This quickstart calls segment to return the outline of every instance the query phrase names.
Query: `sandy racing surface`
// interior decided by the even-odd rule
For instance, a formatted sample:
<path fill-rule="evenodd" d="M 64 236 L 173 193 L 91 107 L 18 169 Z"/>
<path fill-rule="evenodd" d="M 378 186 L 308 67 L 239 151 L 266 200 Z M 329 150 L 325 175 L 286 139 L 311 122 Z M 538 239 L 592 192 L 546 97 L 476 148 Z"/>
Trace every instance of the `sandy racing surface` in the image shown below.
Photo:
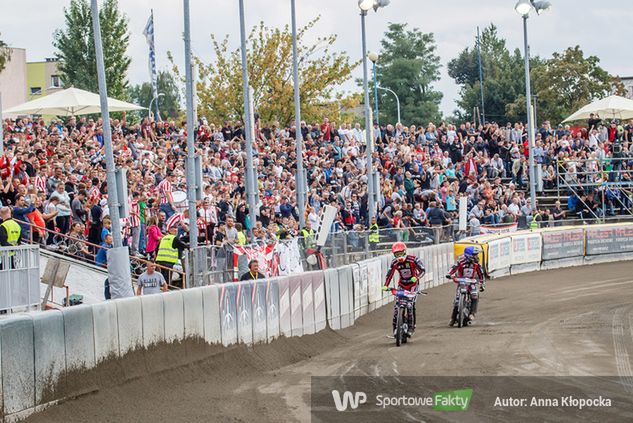
<path fill-rule="evenodd" d="M 461 329 L 447 327 L 455 287 L 451 283 L 434 289 L 418 301 L 418 330 L 410 343 L 398 348 L 386 335 L 390 332 L 391 306 L 385 307 L 358 320 L 354 327 L 338 332 L 327 330 L 316 335 L 276 341 L 271 345 L 218 349 L 212 357 L 180 368 L 138 377 L 121 384 L 104 382 L 98 391 L 58 405 L 30 418 L 30 422 L 263 422 L 310 421 L 310 376 L 528 376 L 620 376 L 633 378 L 633 262 L 623 262 L 533 273 L 490 281 L 480 303 L 478 320 L 474 326 Z"/>

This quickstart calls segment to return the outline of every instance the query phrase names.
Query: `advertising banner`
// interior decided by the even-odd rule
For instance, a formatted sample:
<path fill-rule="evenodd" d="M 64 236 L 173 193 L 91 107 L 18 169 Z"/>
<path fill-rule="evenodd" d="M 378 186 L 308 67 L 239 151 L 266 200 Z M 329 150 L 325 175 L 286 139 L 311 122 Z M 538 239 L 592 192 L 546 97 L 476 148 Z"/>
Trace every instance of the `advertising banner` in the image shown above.
<path fill-rule="evenodd" d="M 542 248 L 541 233 L 534 233 L 532 234 L 512 236 L 511 264 L 514 265 L 519 264 L 539 262 L 541 261 L 541 252 Z"/>
<path fill-rule="evenodd" d="M 491 234 L 517 232 L 518 223 L 509 223 L 511 224 L 488 225 L 480 225 L 480 234 Z"/>
<path fill-rule="evenodd" d="M 496 270 L 509 268 L 511 264 L 511 249 L 512 243 L 510 237 L 497 239 L 489 242 L 488 243 L 487 271 L 490 273 Z"/>
<path fill-rule="evenodd" d="M 592 255 L 618 253 L 633 251 L 633 225 L 621 226 L 599 227 L 594 228 L 590 227 L 586 228 L 586 255 Z"/>
<path fill-rule="evenodd" d="M 580 229 L 546 232 L 541 232 L 542 242 L 542 260 L 553 260 L 565 258 L 584 256 L 584 230 L 580 228 Z"/>

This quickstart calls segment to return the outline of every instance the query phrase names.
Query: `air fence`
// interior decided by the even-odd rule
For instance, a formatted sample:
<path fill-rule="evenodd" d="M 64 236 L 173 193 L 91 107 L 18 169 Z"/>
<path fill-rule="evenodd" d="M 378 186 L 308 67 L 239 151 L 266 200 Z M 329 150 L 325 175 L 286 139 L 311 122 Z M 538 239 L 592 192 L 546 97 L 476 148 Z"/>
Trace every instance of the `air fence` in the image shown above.
<path fill-rule="evenodd" d="M 265 280 L 220 284 L 166 293 L 70 307 L 59 310 L 15 315 L 0 321 L 0 376 L 2 380 L 2 415 L 5 422 L 24 417 L 56 401 L 83 393 L 71 389 L 57 390 L 60 383 L 107 360 L 124 358 L 130 352 L 146 350 L 155 345 L 191 340 L 212 345 L 223 345 L 268 343 L 279 337 L 301 336 L 318 332 L 328 327 L 338 330 L 351 326 L 358 318 L 390 302 L 389 294 L 380 290 L 391 260 L 388 254 L 342 267 Z M 483 263 L 491 276 L 496 277 L 525 271 L 629 259 L 633 250 L 633 224 L 560 228 L 479 237 L 448 244 L 433 245 L 410 250 L 424 261 L 427 271 L 423 279 L 424 289 L 446 283 L 444 276 L 458 254 L 468 245 L 478 244 L 484 251 Z M 79 376 L 89 378 L 86 373 Z"/>

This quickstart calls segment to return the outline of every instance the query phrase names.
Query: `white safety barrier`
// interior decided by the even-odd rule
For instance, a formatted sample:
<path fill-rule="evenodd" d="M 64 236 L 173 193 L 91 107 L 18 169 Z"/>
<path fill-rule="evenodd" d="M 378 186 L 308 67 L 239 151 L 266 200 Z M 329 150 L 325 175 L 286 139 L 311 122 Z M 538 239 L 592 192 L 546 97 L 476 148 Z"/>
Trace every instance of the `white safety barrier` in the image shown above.
<path fill-rule="evenodd" d="M 141 296 L 142 314 L 143 342 L 144 349 L 165 341 L 165 325 L 163 299 L 164 296 L 159 294 Z"/>
<path fill-rule="evenodd" d="M 196 339 L 204 339 L 204 318 L 203 307 L 202 288 L 193 288 L 193 289 L 182 290 L 184 315 L 184 334 L 185 338 Z"/>
<path fill-rule="evenodd" d="M 35 406 L 35 382 L 33 320 L 31 315 L 18 315 L 12 318 L 0 321 L 0 339 L 2 388 L 4 412 L 7 415 L 16 415 Z"/>
<path fill-rule="evenodd" d="M 94 338 L 95 348 L 95 360 L 97 364 L 107 359 L 116 357 L 120 355 L 119 328 L 116 302 L 103 302 L 92 305 Z"/>
<path fill-rule="evenodd" d="M 183 296 L 181 291 L 174 291 L 162 294 L 163 298 L 164 319 L 165 335 L 165 342 L 183 341 L 184 337 L 184 323 Z"/>
<path fill-rule="evenodd" d="M 63 316 L 61 312 L 57 310 L 52 310 L 44 313 L 37 313 L 33 315 L 33 338 L 35 382 L 35 404 L 38 405 L 44 404 L 52 399 L 59 398 L 59 384 L 51 385 L 49 381 L 59 380 L 66 373 L 66 362 L 64 338 L 64 325 Z M 23 350 L 20 354 L 30 356 L 27 350 Z"/>
<path fill-rule="evenodd" d="M 253 330 L 253 343 L 265 343 L 267 340 L 267 299 L 266 295 L 267 291 L 267 281 L 263 280 L 251 282 L 252 290 L 252 310 L 253 322 L 252 326 Z"/>
<path fill-rule="evenodd" d="M 237 285 L 237 310 L 238 342 L 246 344 L 252 344 L 253 340 L 252 299 L 252 287 L 250 282 L 242 282 Z"/>
<path fill-rule="evenodd" d="M 204 339 L 209 344 L 218 344 L 222 342 L 221 321 L 219 297 L 219 289 L 217 285 L 213 285 L 201 288 L 202 294 L 204 326 Z"/>
<path fill-rule="evenodd" d="M 270 342 L 279 337 L 280 333 L 280 312 L 279 279 L 270 279 L 266 281 L 266 300 L 267 308 L 266 312 L 267 316 L 266 328 L 267 336 L 267 341 Z"/>
<path fill-rule="evenodd" d="M 132 297 L 126 298 L 116 302 L 116 306 L 119 338 L 119 353 L 122 356 L 143 346 L 142 310 L 141 297 Z"/>

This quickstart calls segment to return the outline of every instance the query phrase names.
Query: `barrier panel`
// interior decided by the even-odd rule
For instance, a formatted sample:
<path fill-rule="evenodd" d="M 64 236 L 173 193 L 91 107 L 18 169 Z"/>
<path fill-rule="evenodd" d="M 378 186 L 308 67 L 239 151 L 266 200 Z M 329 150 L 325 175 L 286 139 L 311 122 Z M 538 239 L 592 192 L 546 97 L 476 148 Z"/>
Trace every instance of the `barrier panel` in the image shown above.
<path fill-rule="evenodd" d="M 252 327 L 253 331 L 252 336 L 254 343 L 262 343 L 267 341 L 267 287 L 268 281 L 264 280 L 251 282 L 252 301 L 252 314 L 253 318 Z"/>
<path fill-rule="evenodd" d="M 58 388 L 59 384 L 51 384 L 51 381 L 55 381 L 64 376 L 66 369 L 65 347 L 63 334 L 64 330 L 63 316 L 60 310 L 51 310 L 44 313 L 38 313 L 33 315 L 33 338 L 34 360 L 35 386 L 35 405 L 43 404 L 54 398 L 59 398 Z M 20 353 L 28 356 L 26 349 Z"/>
<path fill-rule="evenodd" d="M 585 229 L 586 239 L 586 255 L 612 254 L 633 251 L 633 225 L 607 225 L 599 227 L 589 227 Z"/>
<path fill-rule="evenodd" d="M 119 352 L 121 356 L 127 353 L 135 350 L 143 345 L 142 314 L 142 307 L 140 297 L 123 298 L 116 302 L 119 340 Z"/>
<path fill-rule="evenodd" d="M 339 284 L 337 269 L 326 269 L 324 272 L 324 281 L 326 296 L 326 305 L 327 319 L 329 327 L 334 330 L 338 330 L 341 329 L 341 316 Z"/>
<path fill-rule="evenodd" d="M 204 316 L 203 309 L 202 288 L 195 288 L 191 289 L 182 290 L 184 317 L 184 334 L 185 338 L 200 339 L 204 339 Z"/>
<path fill-rule="evenodd" d="M 266 294 L 267 314 L 266 331 L 268 343 L 280 336 L 280 309 L 279 298 L 280 300 L 279 291 L 279 279 L 270 279 L 266 281 Z"/>
<path fill-rule="evenodd" d="M 218 344 L 222 342 L 221 321 L 219 295 L 219 289 L 218 285 L 212 285 L 201 288 L 203 308 L 204 334 L 205 341 L 210 344 Z"/>
<path fill-rule="evenodd" d="M 104 302 L 97 303 L 92 306 L 95 358 L 95 363 L 98 364 L 107 359 L 120 356 L 119 329 L 117 311 L 117 302 Z M 162 309 L 161 311 L 161 321 L 162 319 Z"/>
<path fill-rule="evenodd" d="M 338 274 L 341 321 L 341 328 L 345 328 L 354 324 L 354 296 L 353 291 L 352 268 L 351 266 L 346 266 L 338 269 L 337 268 Z"/>
<path fill-rule="evenodd" d="M 67 371 L 69 372 L 86 368 L 92 368 L 96 365 L 95 355 L 93 312 L 92 306 L 86 305 L 80 305 L 62 309 L 64 321 L 64 332 L 66 356 L 66 363 Z"/>
<path fill-rule="evenodd" d="M 313 281 L 319 274 L 319 272 L 312 272 L 304 275 L 301 281 L 302 299 L 303 335 L 315 334 L 314 313 Z"/>
<path fill-rule="evenodd" d="M 366 262 L 361 262 L 353 265 L 352 264 L 354 285 L 354 315 L 356 319 L 366 314 L 368 309 L 368 270 Z"/>
<path fill-rule="evenodd" d="M 279 323 L 280 335 L 290 337 L 292 328 L 291 323 L 290 296 L 290 288 L 289 277 L 284 277 L 279 279 L 278 287 L 279 285 Z"/>
<path fill-rule="evenodd" d="M 512 243 L 510 237 L 504 237 L 487 242 L 488 247 L 486 256 L 487 260 L 487 274 L 492 277 L 497 277 L 509 274 L 511 265 L 511 255 Z"/>
<path fill-rule="evenodd" d="M 184 322 L 183 297 L 181 291 L 173 291 L 163 294 L 163 299 L 165 335 L 165 341 L 168 342 L 182 341 L 184 338 Z"/>
<path fill-rule="evenodd" d="M 368 311 L 371 312 L 382 305 L 382 294 L 381 287 L 382 289 L 381 270 L 381 261 L 378 259 L 367 260 L 366 263 L 368 286 Z"/>
<path fill-rule="evenodd" d="M 252 293 L 250 282 L 242 282 L 237 284 L 237 301 L 238 299 L 237 311 L 238 342 L 248 344 L 252 344 L 253 340 Z"/>
<path fill-rule="evenodd" d="M 0 335 L 2 388 L 4 411 L 4 415 L 12 415 L 34 407 L 35 403 L 35 379 L 34 356 L 34 335 L 33 318 L 29 315 L 20 315 L 12 318 L 0 321 Z"/>
<path fill-rule="evenodd" d="M 512 243 L 511 258 L 511 265 L 540 262 L 541 260 L 541 254 L 542 242 L 540 233 L 532 233 L 534 234 L 516 235 L 511 236 Z"/>
<path fill-rule="evenodd" d="M 303 325 L 302 294 L 301 281 L 304 276 L 299 276 L 295 275 L 288 278 L 289 284 L 290 310 L 291 334 L 290 336 L 303 336 Z"/>
<path fill-rule="evenodd" d="M 585 231 L 582 229 L 572 229 L 574 230 L 544 231 L 541 233 L 542 243 L 542 261 L 553 260 L 557 260 L 565 258 L 580 257 L 584 256 L 584 245 Z"/>
<path fill-rule="evenodd" d="M 222 284 L 220 290 L 220 307 L 221 329 L 221 341 L 224 346 L 228 346 L 237 343 L 238 339 L 237 318 L 237 291 L 238 289 L 236 284 Z"/>
<path fill-rule="evenodd" d="M 318 332 L 326 328 L 327 323 L 326 310 L 326 301 L 325 278 L 325 273 L 322 271 L 314 273 L 312 282 L 314 309 L 314 319 L 315 331 Z"/>
<path fill-rule="evenodd" d="M 163 300 L 163 295 L 159 294 L 154 294 L 150 295 L 145 295 L 141 297 L 142 318 L 143 338 L 143 344 L 144 348 L 149 348 L 148 347 L 165 341 L 165 324 Z"/>

